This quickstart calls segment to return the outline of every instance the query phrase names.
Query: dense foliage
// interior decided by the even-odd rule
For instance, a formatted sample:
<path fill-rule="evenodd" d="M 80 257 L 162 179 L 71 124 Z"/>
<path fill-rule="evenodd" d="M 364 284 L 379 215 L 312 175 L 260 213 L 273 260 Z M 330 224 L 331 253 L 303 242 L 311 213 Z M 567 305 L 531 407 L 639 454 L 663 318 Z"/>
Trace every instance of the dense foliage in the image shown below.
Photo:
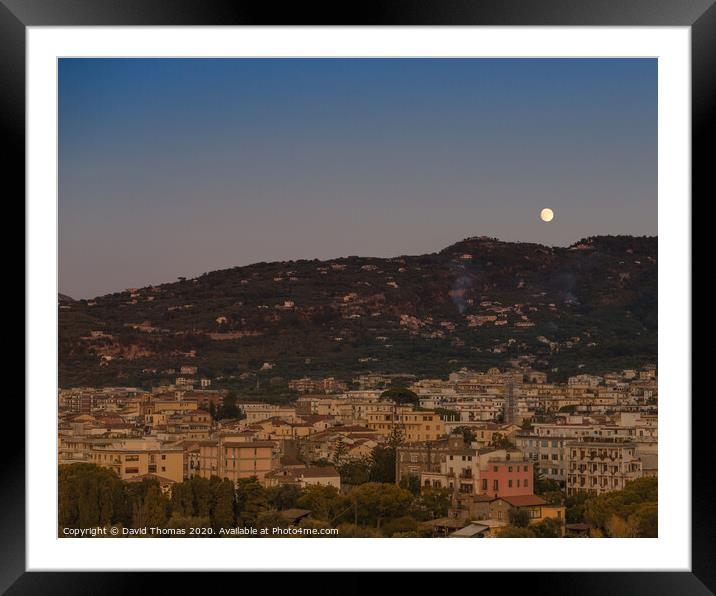
<path fill-rule="evenodd" d="M 561 379 L 576 372 L 599 372 L 644 364 L 656 360 L 657 304 L 657 238 L 621 237 L 589 238 L 570 248 L 500 242 L 493 239 L 467 239 L 434 254 L 389 259 L 350 257 L 328 261 L 308 260 L 257 264 L 208 273 L 192 279 L 98 297 L 92 300 L 61 301 L 59 315 L 59 370 L 61 387 L 116 385 L 148 386 L 174 380 L 176 364 L 189 361 L 199 366 L 199 374 L 215 379 L 218 385 L 284 402 L 292 397 L 285 381 L 304 376 L 333 376 L 346 380 L 366 371 L 441 377 L 463 365 L 478 369 L 502 365 L 527 353 L 535 357 L 534 366 Z M 477 324 L 469 317 L 495 314 L 495 308 L 504 308 L 505 325 Z"/>
<path fill-rule="evenodd" d="M 366 482 L 343 494 L 333 487 L 314 485 L 302 489 L 292 484 L 267 488 L 253 478 L 239 480 L 235 488 L 231 481 L 214 477 L 208 479 L 195 477 L 173 485 L 170 497 L 163 493 L 155 479 L 132 483 L 122 483 L 111 470 L 87 463 L 59 467 L 59 528 L 117 527 L 139 529 L 147 526 L 168 529 L 210 528 L 214 530 L 213 536 L 219 536 L 219 530 L 236 527 L 255 528 L 287 527 L 291 521 L 280 512 L 296 508 L 310 511 L 310 517 L 299 522 L 301 527 L 341 527 L 340 536 L 384 536 L 405 535 L 418 532 L 418 523 L 447 513 L 450 497 L 449 491 L 428 489 L 421 494 L 415 494 L 392 483 Z"/>

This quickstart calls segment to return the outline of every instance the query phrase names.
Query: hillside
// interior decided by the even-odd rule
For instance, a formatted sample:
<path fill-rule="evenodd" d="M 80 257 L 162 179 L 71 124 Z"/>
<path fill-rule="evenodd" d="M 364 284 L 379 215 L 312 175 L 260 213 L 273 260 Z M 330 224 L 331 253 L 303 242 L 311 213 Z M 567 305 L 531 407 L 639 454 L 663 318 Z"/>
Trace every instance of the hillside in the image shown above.
<path fill-rule="evenodd" d="M 227 385 L 256 384 L 256 380 L 321 375 L 345 378 L 367 371 L 439 376 L 464 366 L 478 369 L 493 365 L 504 366 L 519 359 L 560 379 L 579 370 L 599 372 L 657 361 L 657 237 L 592 237 L 565 248 L 525 243 L 508 243 L 485 237 L 465 239 L 437 253 L 388 259 L 350 256 L 327 261 L 305 260 L 256 264 L 207 273 L 200 277 L 103 296 L 92 300 L 59 301 L 60 385 L 149 385 L 173 378 L 171 370 L 183 364 L 198 365 L 200 374 L 216 378 Z M 274 365 L 270 370 L 259 371 L 265 362 Z"/>

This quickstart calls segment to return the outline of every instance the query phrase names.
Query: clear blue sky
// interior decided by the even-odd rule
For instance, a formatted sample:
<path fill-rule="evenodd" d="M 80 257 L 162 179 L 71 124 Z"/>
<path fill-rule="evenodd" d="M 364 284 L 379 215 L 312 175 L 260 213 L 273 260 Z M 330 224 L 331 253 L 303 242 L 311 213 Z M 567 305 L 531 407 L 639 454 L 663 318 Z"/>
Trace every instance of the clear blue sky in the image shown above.
<path fill-rule="evenodd" d="M 657 234 L 657 61 L 650 59 L 61 59 L 59 67 L 59 249 L 60 291 L 79 298 L 201 274 L 206 271 L 263 261 L 355 255 L 388 256 L 433 252 L 470 235 L 491 235 L 506 240 L 566 245 L 591 234 Z M 543 207 L 552 207 L 556 218 L 548 225 L 537 217 Z"/>

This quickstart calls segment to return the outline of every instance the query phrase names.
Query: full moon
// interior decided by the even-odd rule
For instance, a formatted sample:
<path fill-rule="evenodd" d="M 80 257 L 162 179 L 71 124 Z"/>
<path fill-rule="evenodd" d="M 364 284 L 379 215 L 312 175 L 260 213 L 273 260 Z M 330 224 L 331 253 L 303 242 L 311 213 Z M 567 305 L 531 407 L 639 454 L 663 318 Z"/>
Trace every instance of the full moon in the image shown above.
<path fill-rule="evenodd" d="M 545 222 L 550 222 L 554 217 L 554 212 L 549 208 L 545 208 L 541 210 L 540 214 L 540 218 Z"/>

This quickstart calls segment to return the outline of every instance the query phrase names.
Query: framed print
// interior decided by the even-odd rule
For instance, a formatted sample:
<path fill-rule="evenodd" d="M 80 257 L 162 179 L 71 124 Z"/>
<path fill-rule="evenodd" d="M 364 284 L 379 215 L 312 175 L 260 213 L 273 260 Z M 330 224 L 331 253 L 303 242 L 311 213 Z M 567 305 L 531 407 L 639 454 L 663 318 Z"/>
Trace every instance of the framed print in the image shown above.
<path fill-rule="evenodd" d="M 130 590 L 136 571 L 517 571 L 526 588 L 541 580 L 558 592 L 713 593 L 714 519 L 708 495 L 702 405 L 691 399 L 691 195 L 706 191 L 705 121 L 713 103 L 715 9 L 711 2 L 542 4 L 486 6 L 458 2 L 409 7 L 396 3 L 358 10 L 350 22 L 326 12 L 272 15 L 249 4 L 29 2 L 2 0 L 3 125 L 10 171 L 26 195 L 27 267 L 25 450 L 17 442 L 4 469 L 3 524 L 7 552 L 0 585 L 11 593 Z M 177 586 L 203 581 L 184 572 Z M 372 589 L 361 573 L 354 586 Z"/>

